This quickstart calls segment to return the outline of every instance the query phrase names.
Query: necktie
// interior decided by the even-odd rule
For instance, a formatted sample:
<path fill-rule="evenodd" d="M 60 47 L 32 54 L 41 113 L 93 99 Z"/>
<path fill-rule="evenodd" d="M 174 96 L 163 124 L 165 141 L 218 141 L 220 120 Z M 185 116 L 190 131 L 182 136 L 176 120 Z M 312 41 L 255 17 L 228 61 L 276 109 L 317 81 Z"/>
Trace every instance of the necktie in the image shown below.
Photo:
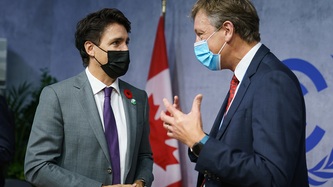
<path fill-rule="evenodd" d="M 203 179 L 202 184 L 201 183 L 200 187 L 204 187 L 205 185 L 205 180 L 207 179 Z"/>
<path fill-rule="evenodd" d="M 234 97 L 236 90 L 237 87 L 239 82 L 236 76 L 234 74 L 230 83 L 230 87 L 229 94 L 228 102 L 226 108 L 225 112 L 226 111 L 227 111 L 230 106 L 230 104 Z"/>
<path fill-rule="evenodd" d="M 112 166 L 113 174 L 113 184 L 120 184 L 120 175 L 121 177 L 120 170 L 120 164 L 119 147 L 118 136 L 116 123 L 113 111 L 110 104 L 111 98 L 110 100 L 111 93 L 113 88 L 111 87 L 107 88 L 107 86 L 104 90 L 105 97 L 104 98 L 104 105 L 103 112 L 105 131 L 105 136 L 108 144 L 109 152 L 110 157 Z"/>

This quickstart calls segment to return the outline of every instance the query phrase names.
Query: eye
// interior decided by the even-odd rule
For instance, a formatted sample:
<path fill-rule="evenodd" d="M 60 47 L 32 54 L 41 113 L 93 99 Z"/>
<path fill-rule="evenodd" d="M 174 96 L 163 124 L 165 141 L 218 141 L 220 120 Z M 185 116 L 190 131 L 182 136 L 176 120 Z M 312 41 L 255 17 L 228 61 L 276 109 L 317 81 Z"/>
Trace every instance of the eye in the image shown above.
<path fill-rule="evenodd" d="M 111 45 L 118 46 L 120 43 L 120 41 L 118 40 L 116 40 L 112 42 Z"/>
<path fill-rule="evenodd" d="M 197 33 L 197 37 L 201 40 L 203 40 L 203 33 Z"/>

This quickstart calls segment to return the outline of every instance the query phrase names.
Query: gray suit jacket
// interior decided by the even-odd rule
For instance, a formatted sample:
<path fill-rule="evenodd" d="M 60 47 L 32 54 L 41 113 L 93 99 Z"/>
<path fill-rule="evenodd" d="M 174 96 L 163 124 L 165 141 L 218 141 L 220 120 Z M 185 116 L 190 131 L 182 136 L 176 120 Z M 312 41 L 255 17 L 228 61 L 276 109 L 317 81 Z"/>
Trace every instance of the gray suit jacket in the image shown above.
<path fill-rule="evenodd" d="M 103 184 L 112 184 L 112 169 L 105 137 L 102 125 L 96 105 L 92 90 L 85 72 L 83 72 L 76 76 L 58 83 L 45 87 L 41 93 L 40 100 L 36 113 L 31 132 L 26 154 L 25 163 L 25 175 L 27 180 L 37 186 L 58 187 L 74 186 L 99 187 Z M 127 83 L 119 80 L 119 87 L 122 95 L 128 127 L 128 153 L 126 158 L 125 179 L 125 183 L 129 184 L 134 182 L 134 180 L 142 178 L 146 181 L 147 186 L 151 186 L 153 180 L 152 167 L 153 164 L 152 153 L 149 141 L 149 110 L 146 92 L 138 89 Z M 131 91 L 136 104 L 132 104 L 130 100 L 124 94 L 125 88 Z"/>

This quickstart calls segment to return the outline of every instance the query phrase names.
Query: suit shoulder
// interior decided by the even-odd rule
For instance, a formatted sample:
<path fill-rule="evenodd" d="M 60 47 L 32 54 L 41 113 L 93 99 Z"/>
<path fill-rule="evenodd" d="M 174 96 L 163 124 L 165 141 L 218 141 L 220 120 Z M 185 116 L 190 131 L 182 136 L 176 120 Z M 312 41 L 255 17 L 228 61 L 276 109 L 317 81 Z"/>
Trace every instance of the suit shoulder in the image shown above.
<path fill-rule="evenodd" d="M 76 85 L 79 86 L 83 84 L 84 82 L 88 81 L 87 77 L 85 73 L 86 72 L 83 72 L 79 74 L 72 77 L 70 77 L 66 79 L 50 85 L 48 85 L 54 89 L 62 89 L 66 87 L 72 87 Z"/>
<path fill-rule="evenodd" d="M 272 53 L 270 53 L 266 56 L 268 57 L 264 59 L 262 65 L 268 69 L 268 71 L 273 72 L 277 71 L 288 75 L 288 76 L 293 78 L 294 80 L 296 77 L 292 70 L 288 67 Z"/>

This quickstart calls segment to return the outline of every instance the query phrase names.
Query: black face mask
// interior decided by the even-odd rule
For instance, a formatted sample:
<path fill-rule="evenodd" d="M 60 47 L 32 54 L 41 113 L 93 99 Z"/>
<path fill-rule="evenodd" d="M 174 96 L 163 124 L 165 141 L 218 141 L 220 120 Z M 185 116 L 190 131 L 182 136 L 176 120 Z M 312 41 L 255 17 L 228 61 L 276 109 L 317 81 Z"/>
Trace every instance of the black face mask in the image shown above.
<path fill-rule="evenodd" d="M 113 79 L 115 79 L 121 76 L 125 75 L 129 67 L 130 59 L 129 55 L 129 51 L 106 51 L 102 49 L 96 45 L 100 49 L 108 54 L 108 61 L 107 63 L 103 65 L 95 58 L 97 62 L 101 65 L 101 67 L 107 75 Z"/>

